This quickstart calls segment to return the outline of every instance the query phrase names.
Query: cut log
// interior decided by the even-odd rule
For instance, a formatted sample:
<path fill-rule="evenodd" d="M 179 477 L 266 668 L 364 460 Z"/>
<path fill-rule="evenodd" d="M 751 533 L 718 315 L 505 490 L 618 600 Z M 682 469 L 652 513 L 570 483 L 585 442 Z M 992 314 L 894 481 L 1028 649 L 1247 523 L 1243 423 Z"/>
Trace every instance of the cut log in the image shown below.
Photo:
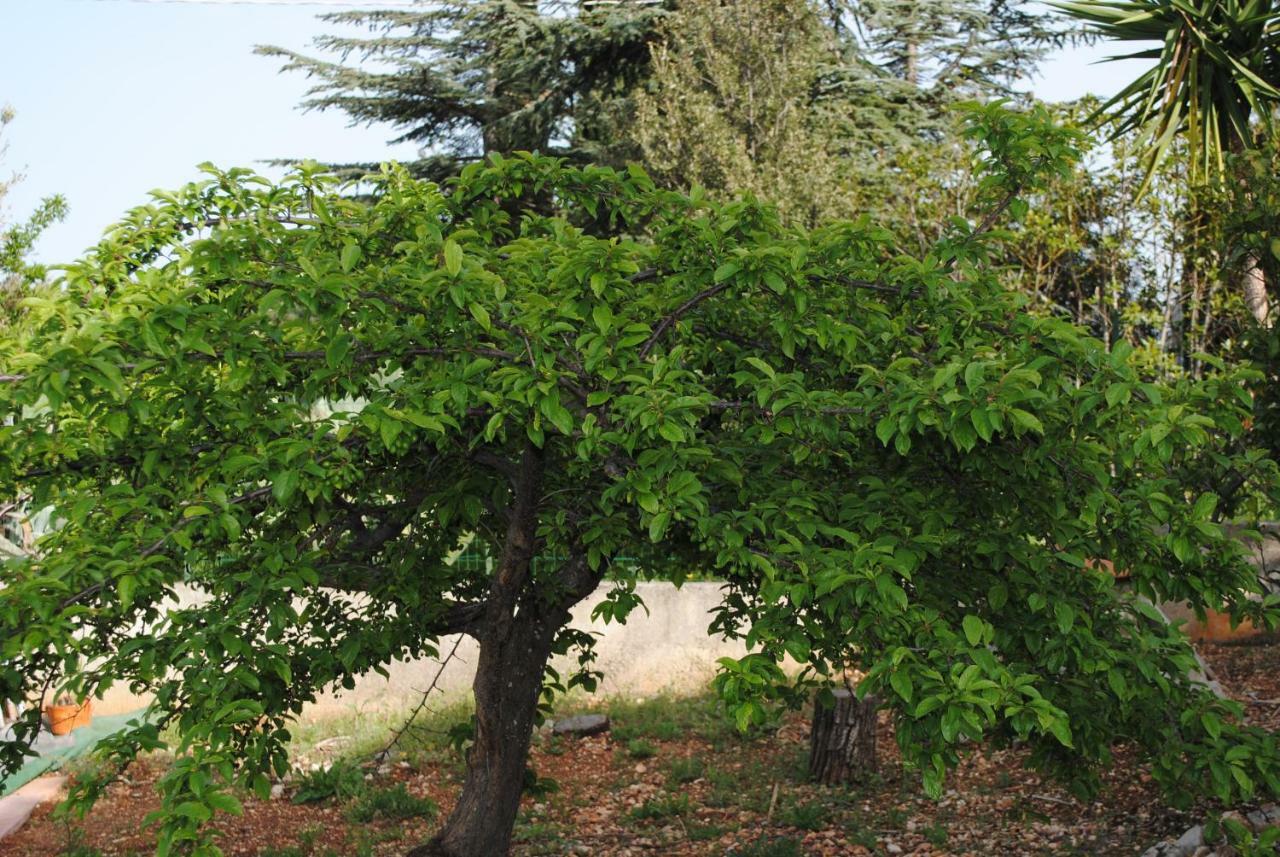
<path fill-rule="evenodd" d="M 834 693 L 834 704 L 829 707 L 815 703 L 810 745 L 809 774 L 814 781 L 826 784 L 857 783 L 877 770 L 876 745 L 876 711 L 879 703 L 871 694 L 860 700 L 847 689 L 836 689 Z"/>

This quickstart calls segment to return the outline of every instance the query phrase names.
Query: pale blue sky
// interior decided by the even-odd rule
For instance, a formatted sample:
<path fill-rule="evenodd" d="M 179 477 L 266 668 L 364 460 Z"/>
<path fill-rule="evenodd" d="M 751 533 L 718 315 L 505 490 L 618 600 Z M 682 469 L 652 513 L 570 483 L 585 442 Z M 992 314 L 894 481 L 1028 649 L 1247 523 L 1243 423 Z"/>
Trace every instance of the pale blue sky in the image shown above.
<path fill-rule="evenodd" d="M 299 111 L 307 81 L 300 73 L 278 74 L 279 60 L 253 55 L 253 46 L 262 42 L 306 50 L 314 36 L 332 29 L 315 17 L 327 9 L 403 5 L 405 0 L 355 3 L 242 0 L 0 0 L 0 104 L 9 103 L 19 114 L 6 133 L 9 148 L 0 169 L 24 171 L 26 178 L 6 199 L 10 218 L 28 213 L 40 197 L 59 191 L 69 200 L 71 216 L 46 232 L 33 257 L 48 264 L 74 258 L 128 207 L 145 201 L 148 189 L 178 186 L 197 177 L 194 165 L 207 160 L 223 166 L 246 165 L 274 157 L 307 157 L 328 161 L 412 158 L 414 146 L 386 144 L 394 134 L 388 126 L 348 127 L 344 114 Z M 1092 65 L 1106 50 L 1096 47 L 1064 51 L 1047 62 L 1033 88 L 1043 99 L 1060 100 L 1092 92 L 1108 95 L 1134 74 L 1131 63 Z"/>

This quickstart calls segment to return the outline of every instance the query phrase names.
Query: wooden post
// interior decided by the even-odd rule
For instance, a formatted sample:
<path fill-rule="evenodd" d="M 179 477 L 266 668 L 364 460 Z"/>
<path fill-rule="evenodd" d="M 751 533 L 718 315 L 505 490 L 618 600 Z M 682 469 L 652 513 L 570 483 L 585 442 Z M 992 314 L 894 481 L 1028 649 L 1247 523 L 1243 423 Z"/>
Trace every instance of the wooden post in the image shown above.
<path fill-rule="evenodd" d="M 826 784 L 856 783 L 877 769 L 876 748 L 876 712 L 879 703 L 871 694 L 860 701 L 848 689 L 835 689 L 834 703 L 830 708 L 815 702 L 810 748 L 809 773 L 813 780 Z"/>

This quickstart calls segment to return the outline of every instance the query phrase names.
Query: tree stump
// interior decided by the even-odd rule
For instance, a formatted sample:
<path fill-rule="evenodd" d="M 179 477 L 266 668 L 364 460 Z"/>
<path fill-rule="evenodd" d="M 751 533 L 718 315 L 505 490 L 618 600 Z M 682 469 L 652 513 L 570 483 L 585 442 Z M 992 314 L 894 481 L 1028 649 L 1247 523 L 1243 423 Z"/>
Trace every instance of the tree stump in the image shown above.
<path fill-rule="evenodd" d="M 813 780 L 826 784 L 838 784 L 856 782 L 877 769 L 876 748 L 876 712 L 879 702 L 870 694 L 861 701 L 847 689 L 835 689 L 834 694 L 834 705 L 827 707 L 815 702 L 810 745 L 809 774 Z"/>

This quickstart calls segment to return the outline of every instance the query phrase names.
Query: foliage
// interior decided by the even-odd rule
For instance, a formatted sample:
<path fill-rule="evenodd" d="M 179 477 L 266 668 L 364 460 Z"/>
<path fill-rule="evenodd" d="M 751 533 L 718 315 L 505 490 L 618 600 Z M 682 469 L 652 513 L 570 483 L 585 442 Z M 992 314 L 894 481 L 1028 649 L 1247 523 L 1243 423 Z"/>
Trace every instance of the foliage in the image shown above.
<path fill-rule="evenodd" d="M 30 263 L 27 258 L 36 240 L 45 229 L 65 217 L 68 208 L 63 197 L 55 195 L 42 200 L 25 221 L 6 225 L 0 208 L 0 328 L 14 323 L 18 317 L 21 298 L 32 285 L 45 278 L 46 272 L 43 266 Z M 0 137 L 17 114 L 9 107 L 0 107 Z M 4 198 L 21 176 L 14 175 L 6 179 L 0 179 L 0 207 L 4 202 Z M 8 146 L 0 139 L 0 157 Z"/>
<path fill-rule="evenodd" d="M 304 106 L 310 109 L 340 109 L 357 122 L 387 122 L 398 131 L 395 140 L 421 143 L 424 158 L 412 167 L 418 173 L 435 179 L 454 175 L 462 165 L 487 153 L 531 150 L 585 161 L 605 159 L 614 153 L 618 117 L 627 111 L 626 93 L 647 68 L 649 39 L 663 12 L 662 3 L 643 0 L 603 3 L 550 2 L 538 3 L 501 0 L 450 0 L 425 10 L 351 11 L 320 16 L 332 25 L 365 27 L 371 34 L 365 37 L 330 35 L 315 40 L 320 51 L 338 56 L 338 61 L 319 59 L 276 47 L 261 47 L 258 52 L 286 59 L 285 70 L 301 71 L 316 81 Z M 364 61 L 359 65 L 344 64 L 352 54 Z"/>
<path fill-rule="evenodd" d="M 1115 120 L 1117 134 L 1135 130 L 1145 142 L 1148 153 L 1148 175 L 1168 153 L 1176 134 L 1188 138 L 1192 172 L 1208 178 L 1224 174 L 1226 154 L 1251 144 L 1256 133 L 1250 119 L 1258 120 L 1257 130 L 1272 134 L 1272 112 L 1280 102 L 1280 6 L 1270 0 L 1084 0 L 1077 2 L 1052 2 L 1053 6 L 1092 25 L 1096 32 L 1115 41 L 1157 42 L 1159 46 L 1116 57 L 1157 60 L 1154 64 L 1103 105 L 1102 111 Z"/>
<path fill-rule="evenodd" d="M 298 786 L 292 797 L 294 804 L 302 804 L 330 800 L 346 800 L 361 794 L 365 787 L 364 773 L 359 767 L 345 760 L 338 760 L 327 766 L 305 772 L 298 779 Z"/>
<path fill-rule="evenodd" d="M 1063 320 L 1032 315 L 1001 283 L 990 256 L 997 223 L 1068 168 L 1078 141 L 1035 111 L 971 107 L 984 217 L 954 220 L 940 242 L 919 258 L 898 254 L 894 236 L 864 219 L 808 230 L 784 225 L 774 207 L 749 199 L 725 203 L 657 190 L 644 172 L 575 167 L 526 154 L 469 166 L 443 190 L 387 167 L 363 199 L 310 165 L 277 185 L 242 170 L 222 172 L 134 211 L 85 259 L 68 269 L 62 292 L 30 300 L 25 330 L 0 339 L 0 361 L 14 375 L 0 385 L 0 497 L 29 492 L 62 523 L 27 562 L 6 564 L 0 598 L 0 697 L 49 685 L 91 695 L 119 682 L 155 694 L 156 720 L 108 739 L 104 751 L 119 763 L 160 743 L 159 727 L 172 729 L 175 763 L 161 781 L 159 852 L 216 853 L 203 827 L 215 811 L 238 812 L 233 783 L 264 791 L 287 767 L 288 724 L 306 702 L 398 657 L 434 654 L 440 636 L 465 632 L 480 639 L 476 731 L 463 798 L 491 762 L 524 766 L 528 728 L 495 745 L 495 716 L 530 723 L 547 657 L 592 640 L 566 627 L 570 608 L 613 574 L 596 616 L 625 621 L 639 577 L 682 579 L 690 566 L 723 576 L 727 591 L 713 628 L 746 639 L 753 654 L 723 661 L 719 687 L 743 728 L 765 720 L 771 698 L 797 704 L 852 665 L 895 713 L 901 750 L 933 795 L 969 740 L 1024 741 L 1035 764 L 1087 790 L 1117 740 L 1135 745 L 1170 791 L 1206 788 L 1223 799 L 1280 789 L 1275 738 L 1237 724 L 1239 711 L 1192 681 L 1193 652 L 1143 599 L 1184 600 L 1273 624 L 1273 601 L 1250 601 L 1258 580 L 1215 512 L 1231 481 L 1271 487 L 1275 465 L 1236 446 L 1251 404 L 1236 371 L 1159 387 L 1138 377 L 1125 347 L 1110 349 Z M 36 732 L 29 716 L 0 758 L 12 770 Z M 493 568 L 451 561 L 472 538 L 499 560 Z M 1102 556 L 1131 573 L 1133 594 L 1088 560 Z M 532 688 L 495 709 L 490 683 Z M 205 597 L 174 611 L 168 601 L 179 584 Z M 784 657 L 805 665 L 795 678 L 782 673 Z"/>
<path fill-rule="evenodd" d="M 748 193 L 777 201 L 782 215 L 807 225 L 853 215 L 856 210 L 849 179 L 851 165 L 841 132 L 846 104 L 815 95 L 823 90 L 823 75 L 839 60 L 836 41 L 810 3 L 688 0 L 658 28 L 661 41 L 654 45 L 650 80 L 635 96 L 634 124 L 628 130 L 639 145 L 642 160 L 657 181 L 673 187 L 700 186 L 727 194 Z"/>

